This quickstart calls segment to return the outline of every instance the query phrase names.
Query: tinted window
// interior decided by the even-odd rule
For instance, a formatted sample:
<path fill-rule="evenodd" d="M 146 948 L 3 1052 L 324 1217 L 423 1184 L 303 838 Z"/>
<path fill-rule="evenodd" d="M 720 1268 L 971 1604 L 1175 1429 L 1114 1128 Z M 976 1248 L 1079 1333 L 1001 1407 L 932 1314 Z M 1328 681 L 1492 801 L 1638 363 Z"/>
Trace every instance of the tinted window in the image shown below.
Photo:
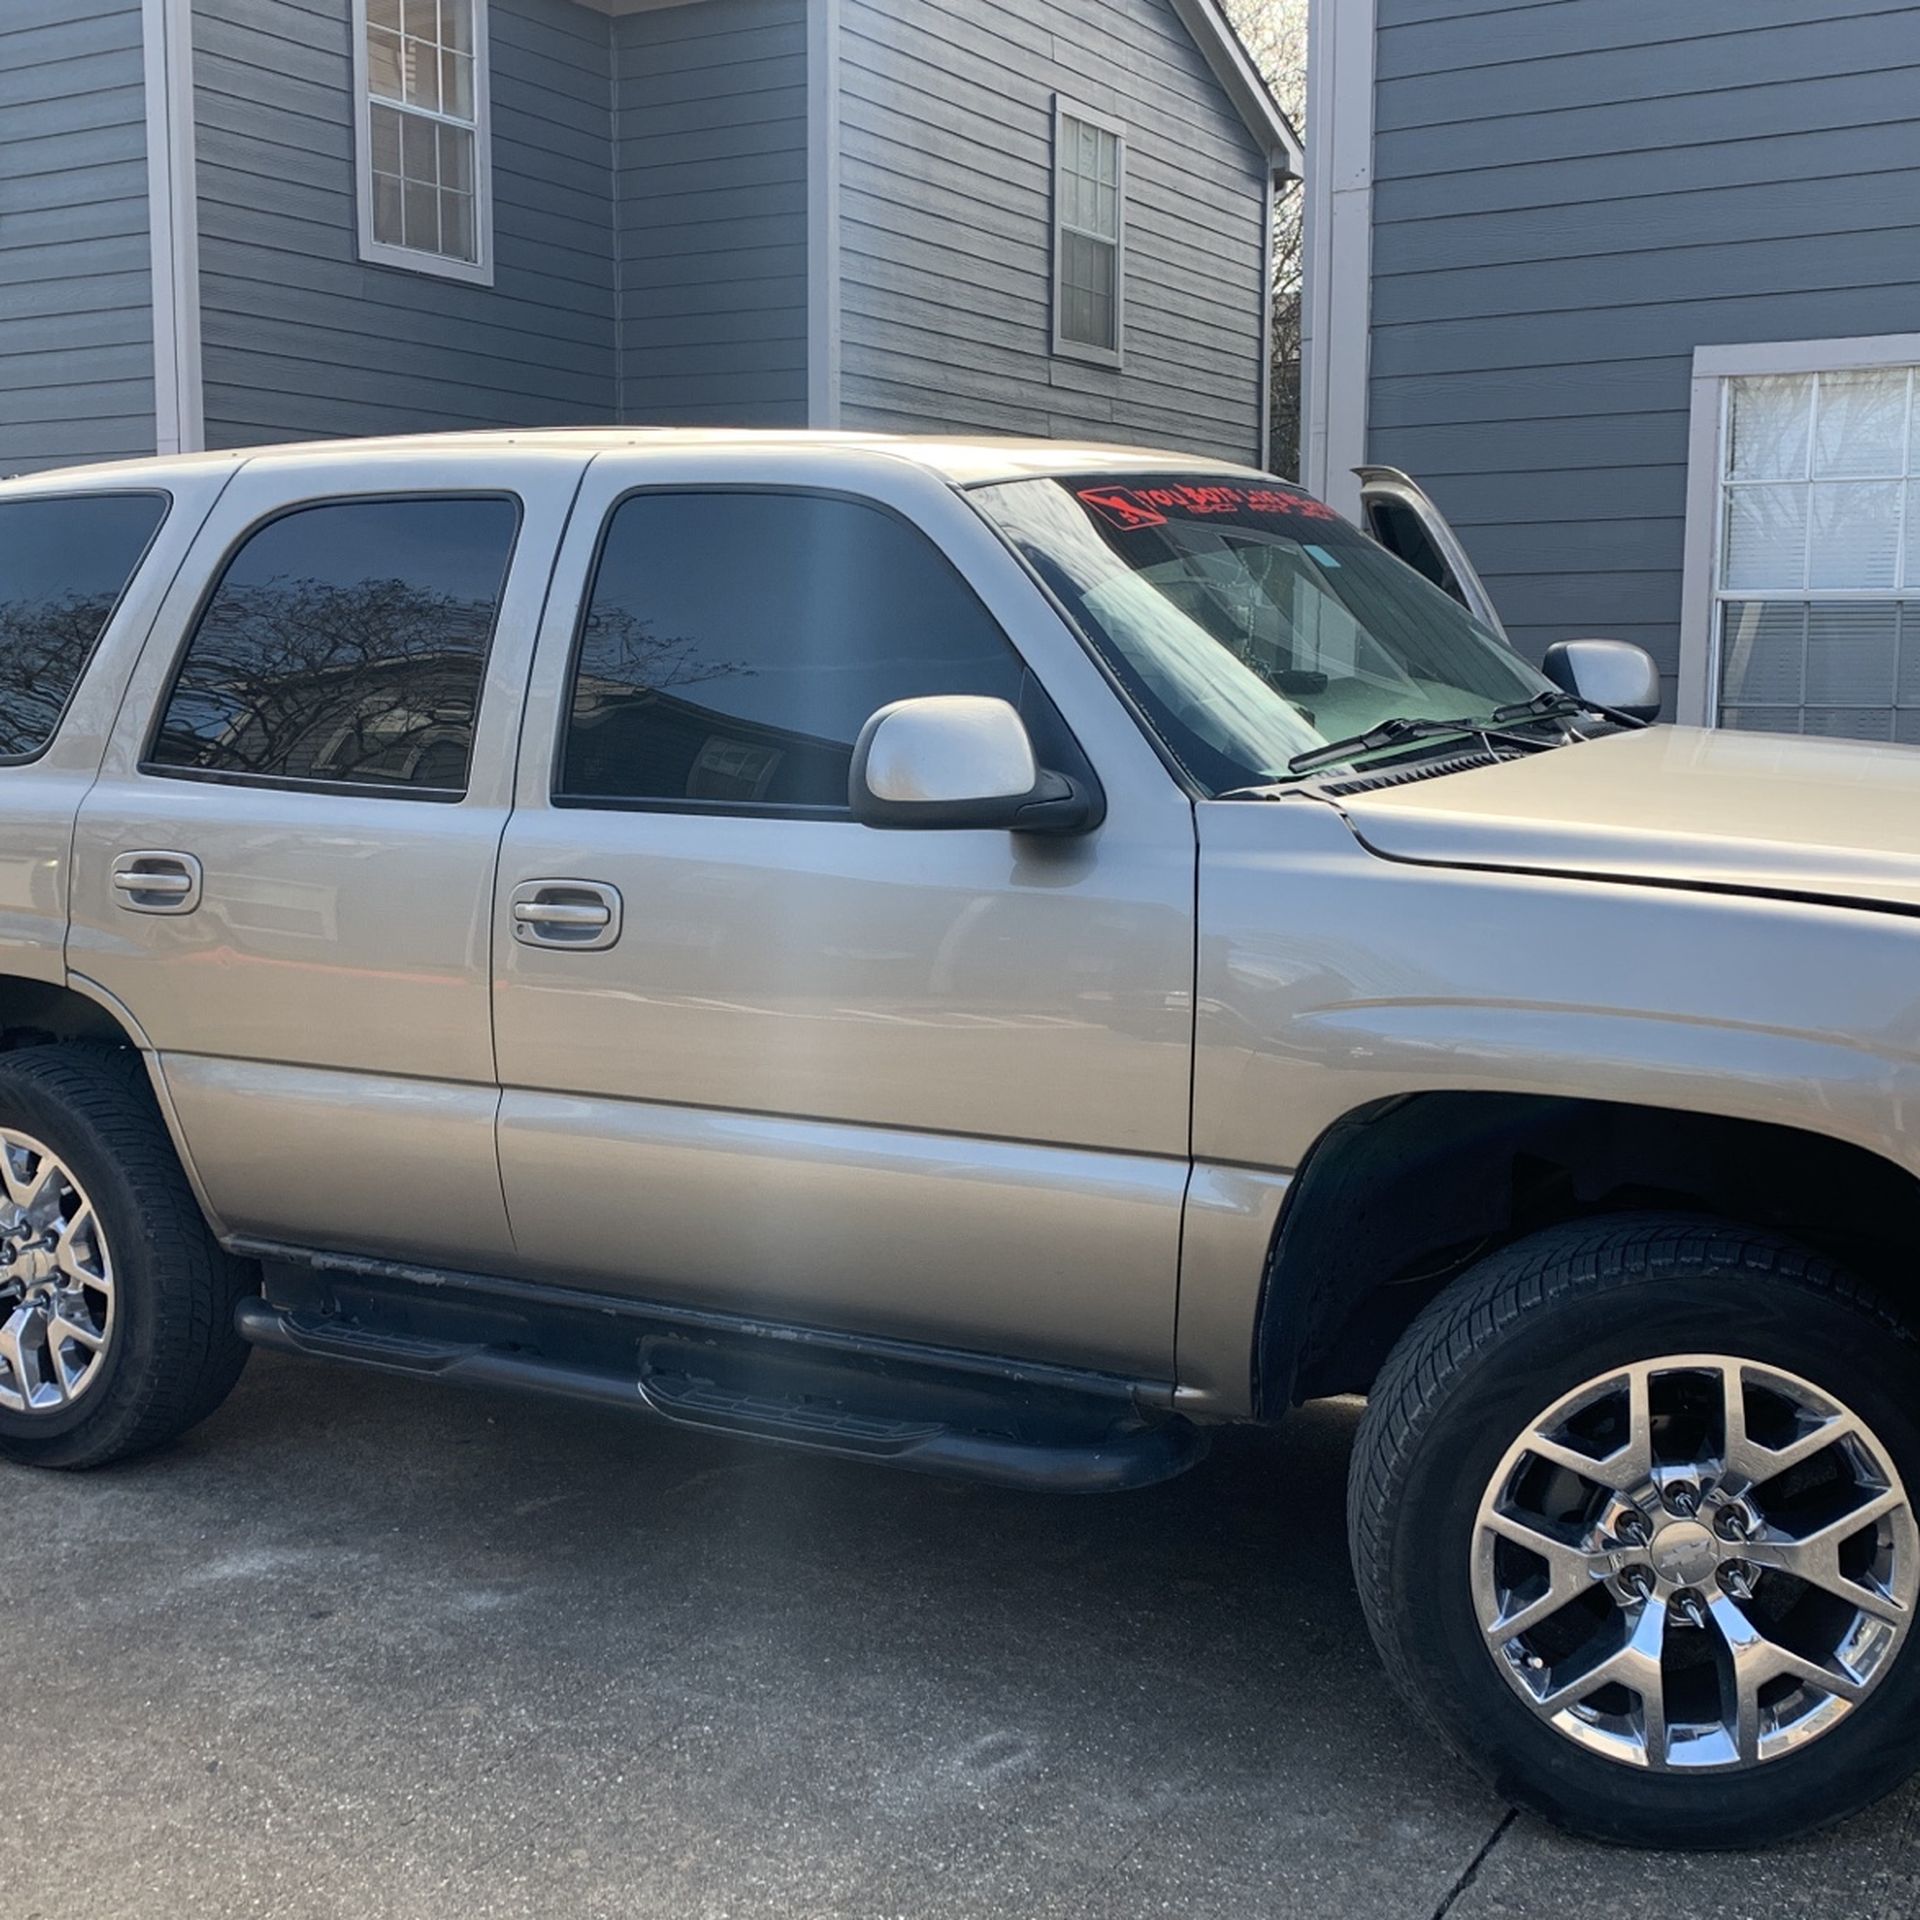
<path fill-rule="evenodd" d="M 0 757 L 30 754 L 46 744 L 102 631 L 168 508 L 162 496 L 146 494 L 70 497 L 0 504 Z"/>
<path fill-rule="evenodd" d="M 1022 703 L 1024 669 L 990 615 L 924 535 L 883 509 L 820 495 L 719 493 L 633 496 L 612 515 L 582 636 L 560 787 L 562 796 L 846 808 L 852 744 L 871 713 L 893 700 L 937 693 L 975 693 Z"/>
<path fill-rule="evenodd" d="M 514 503 L 496 497 L 338 502 L 289 512 L 255 531 L 230 561 L 192 636 L 151 755 L 153 765 L 246 777 L 368 783 L 419 790 L 459 791 L 466 782 L 481 677 L 519 516 Z"/>

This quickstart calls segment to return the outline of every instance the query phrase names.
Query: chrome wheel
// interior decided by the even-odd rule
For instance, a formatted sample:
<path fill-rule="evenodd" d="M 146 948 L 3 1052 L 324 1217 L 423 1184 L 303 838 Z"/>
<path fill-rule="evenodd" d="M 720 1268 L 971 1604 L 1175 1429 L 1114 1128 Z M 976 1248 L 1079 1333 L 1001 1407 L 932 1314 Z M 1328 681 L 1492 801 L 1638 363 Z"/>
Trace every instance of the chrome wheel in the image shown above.
<path fill-rule="evenodd" d="M 90 1200 L 63 1162 L 40 1142 L 11 1129 L 0 1129 L 0 1411 L 33 1414 L 58 1412 L 80 1398 L 99 1376 L 115 1326 L 115 1288 L 108 1250 Z"/>
<path fill-rule="evenodd" d="M 1830 1395 L 1790 1372 L 1734 1357 L 1690 1354 L 1641 1363 L 1593 1378 L 1547 1408 L 1506 1454 L 1481 1499 L 1471 1552 L 1472 1595 L 1491 1658 L 1530 1709 L 1582 1748 L 1651 1769 L 1742 1769 L 1770 1762 L 1830 1732 L 1889 1670 L 1911 1626 L 1920 1578 L 1920 1532 L 1898 1472 L 1868 1425 Z"/>

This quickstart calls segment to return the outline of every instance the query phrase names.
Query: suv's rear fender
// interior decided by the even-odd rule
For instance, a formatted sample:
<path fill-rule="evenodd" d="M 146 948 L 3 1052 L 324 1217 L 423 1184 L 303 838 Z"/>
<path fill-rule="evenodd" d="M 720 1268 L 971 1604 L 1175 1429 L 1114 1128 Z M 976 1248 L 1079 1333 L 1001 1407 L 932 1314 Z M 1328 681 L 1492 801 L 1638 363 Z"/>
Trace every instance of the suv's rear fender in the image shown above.
<path fill-rule="evenodd" d="M 1251 1365 L 1262 1283 L 1290 1176 L 1345 1115 L 1410 1095 L 1477 1092 L 1597 1101 L 1788 1128 L 1839 1142 L 1920 1176 L 1920 1142 L 1903 1123 L 1920 1105 L 1920 929 L 1911 917 L 1757 898 L 1493 872 L 1471 873 L 1382 861 L 1360 846 L 1335 808 L 1299 800 L 1202 803 L 1194 1131 L 1196 1166 L 1183 1255 L 1177 1358 L 1183 1403 L 1196 1412 L 1245 1413 L 1252 1405 Z"/>

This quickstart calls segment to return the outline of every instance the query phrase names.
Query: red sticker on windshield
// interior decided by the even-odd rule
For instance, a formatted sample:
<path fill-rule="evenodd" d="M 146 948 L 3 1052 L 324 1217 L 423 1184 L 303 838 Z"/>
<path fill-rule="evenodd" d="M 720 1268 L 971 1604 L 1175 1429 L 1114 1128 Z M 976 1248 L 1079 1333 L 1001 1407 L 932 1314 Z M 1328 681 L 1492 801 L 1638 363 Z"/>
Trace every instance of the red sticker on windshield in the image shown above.
<path fill-rule="evenodd" d="M 1166 516 L 1139 501 L 1129 490 L 1121 488 L 1092 488 L 1079 491 L 1077 498 L 1116 527 L 1126 530 L 1166 524 Z"/>
<path fill-rule="evenodd" d="M 1260 516 L 1333 520 L 1338 517 L 1334 510 L 1309 497 L 1277 487 L 1248 488 L 1220 483 L 1149 484 L 1138 487 L 1103 486 L 1078 490 L 1077 499 L 1118 529 L 1131 530 L 1166 524 L 1170 516 L 1201 517 L 1250 514 Z"/>

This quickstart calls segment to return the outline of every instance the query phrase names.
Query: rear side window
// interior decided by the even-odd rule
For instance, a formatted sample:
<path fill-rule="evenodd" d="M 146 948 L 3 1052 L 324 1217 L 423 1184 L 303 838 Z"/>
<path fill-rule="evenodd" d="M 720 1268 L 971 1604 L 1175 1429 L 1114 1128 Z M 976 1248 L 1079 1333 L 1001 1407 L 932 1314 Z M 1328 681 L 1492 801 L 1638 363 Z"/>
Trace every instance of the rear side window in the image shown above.
<path fill-rule="evenodd" d="M 337 501 L 284 513 L 254 531 L 231 558 L 197 624 L 173 686 L 148 763 L 152 768 L 238 779 L 367 786 L 447 797 L 465 790 L 482 675 L 519 519 L 515 502 L 497 496 Z"/>
<path fill-rule="evenodd" d="M 846 810 L 852 747 L 874 710 L 896 699 L 940 693 L 970 693 L 1032 703 L 1023 665 L 982 603 L 923 533 L 884 509 L 836 496 L 718 491 L 631 496 L 611 515 L 580 641 L 558 795 L 560 801 Z"/>
<path fill-rule="evenodd" d="M 102 632 L 167 511 L 166 497 L 153 494 L 71 496 L 0 504 L 0 760 L 30 757 L 47 744 Z"/>

